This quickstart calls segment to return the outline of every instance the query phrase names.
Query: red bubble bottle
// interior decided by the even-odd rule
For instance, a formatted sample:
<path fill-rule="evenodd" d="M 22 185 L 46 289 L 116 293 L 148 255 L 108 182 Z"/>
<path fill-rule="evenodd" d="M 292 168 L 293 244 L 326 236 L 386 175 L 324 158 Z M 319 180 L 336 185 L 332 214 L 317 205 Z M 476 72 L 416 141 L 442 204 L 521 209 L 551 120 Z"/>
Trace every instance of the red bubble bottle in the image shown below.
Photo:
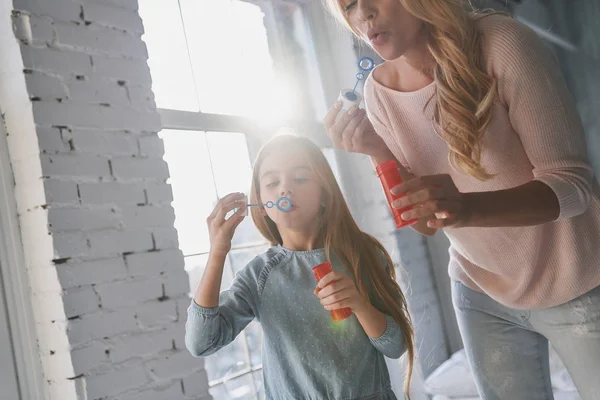
<path fill-rule="evenodd" d="M 318 283 L 322 278 L 333 270 L 331 265 L 328 261 L 313 267 L 312 271 Z M 330 311 L 331 316 L 334 322 L 342 321 L 352 315 L 352 310 L 349 308 L 341 308 L 343 309 L 331 310 Z"/>
<path fill-rule="evenodd" d="M 392 206 L 392 202 L 395 200 L 406 196 L 406 194 L 400 195 L 395 195 L 391 193 L 391 189 L 403 182 L 397 165 L 395 160 L 389 160 L 376 166 L 376 171 L 384 190 L 387 201 L 394 218 L 397 228 L 401 228 L 412 225 L 418 221 L 418 219 L 408 220 L 409 221 L 402 219 L 401 214 L 406 211 L 411 209 L 411 207 L 407 207 L 402 209 L 397 209 Z"/>

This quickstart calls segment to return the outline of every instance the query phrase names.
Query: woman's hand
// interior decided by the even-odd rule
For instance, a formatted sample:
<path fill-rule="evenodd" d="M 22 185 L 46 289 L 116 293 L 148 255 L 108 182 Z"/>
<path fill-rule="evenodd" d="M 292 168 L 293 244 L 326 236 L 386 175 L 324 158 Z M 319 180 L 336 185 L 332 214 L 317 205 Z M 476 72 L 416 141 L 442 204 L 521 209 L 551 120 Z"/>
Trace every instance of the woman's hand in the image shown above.
<path fill-rule="evenodd" d="M 405 211 L 402 215 L 403 220 L 409 220 L 417 218 L 427 220 L 427 226 L 431 228 L 460 227 L 466 225 L 470 216 L 470 211 L 466 196 L 458 190 L 449 174 L 417 177 L 409 180 L 391 189 L 394 195 L 408 194 L 406 196 L 394 201 L 391 206 L 401 209 L 413 206 L 412 210 Z"/>
<path fill-rule="evenodd" d="M 226 254 L 230 251 L 231 247 L 232 238 L 236 228 L 241 223 L 244 218 L 244 212 L 247 208 L 244 195 L 240 193 L 232 193 L 225 196 L 218 201 L 214 209 L 207 219 L 207 223 L 209 232 L 210 246 L 210 252 L 214 254 L 222 255 Z M 227 219 L 225 219 L 226 214 L 237 208 L 237 211 Z"/>
<path fill-rule="evenodd" d="M 350 308 L 355 314 L 359 314 L 369 309 L 370 304 L 358 291 L 353 281 L 347 276 L 334 270 L 322 278 L 313 292 L 320 300 L 325 309 L 329 311 L 344 308 Z"/>
<path fill-rule="evenodd" d="M 326 128 L 327 134 L 331 139 L 335 148 L 342 149 L 351 152 L 362 153 L 381 160 L 393 159 L 393 156 L 384 141 L 376 132 L 373 126 L 367 116 L 365 110 L 361 109 L 356 106 L 352 107 L 340 117 L 338 119 L 338 115 L 341 111 L 341 102 L 338 101 L 329 111 L 324 120 L 324 124 Z"/>

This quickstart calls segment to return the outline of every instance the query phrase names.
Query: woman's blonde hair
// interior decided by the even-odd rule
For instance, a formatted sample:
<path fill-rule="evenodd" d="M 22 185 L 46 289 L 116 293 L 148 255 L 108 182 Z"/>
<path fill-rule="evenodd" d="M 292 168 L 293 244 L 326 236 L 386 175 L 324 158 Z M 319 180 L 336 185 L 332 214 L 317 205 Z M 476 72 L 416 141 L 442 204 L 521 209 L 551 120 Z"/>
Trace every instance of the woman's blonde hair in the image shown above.
<path fill-rule="evenodd" d="M 435 119 L 442 131 L 438 133 L 449 145 L 449 162 L 456 168 L 480 180 L 487 180 L 492 176 L 485 171 L 481 164 L 482 141 L 492 116 L 492 108 L 496 95 L 497 84 L 495 79 L 486 72 L 482 52 L 483 36 L 476 25 L 477 19 L 490 13 L 476 10 L 469 0 L 398 0 L 410 14 L 421 20 L 428 35 L 428 48 L 437 64 L 434 70 L 434 78 L 436 85 L 436 99 Z M 351 25 L 344 11 L 341 0 L 326 0 L 332 13 L 359 37 L 359 33 Z"/>
<path fill-rule="evenodd" d="M 371 303 L 383 313 L 392 316 L 402 331 L 408 358 L 408 370 L 405 388 L 409 386 L 412 373 L 414 356 L 414 333 L 405 298 L 397 282 L 393 263 L 388 253 L 378 240 L 372 236 L 360 230 L 351 214 L 338 184 L 326 158 L 316 144 L 304 137 L 286 134 L 277 136 L 269 141 L 259 152 L 254 165 L 250 198 L 252 203 L 262 203 L 260 192 L 259 175 L 261 166 L 266 157 L 283 148 L 305 153 L 317 181 L 322 189 L 322 196 L 320 200 L 323 204 L 319 237 L 323 240 L 327 259 L 333 254 L 339 259 L 356 284 L 359 293 L 369 299 Z M 273 245 L 282 243 L 282 239 L 276 224 L 260 209 L 252 207 L 251 216 L 260 233 Z"/>

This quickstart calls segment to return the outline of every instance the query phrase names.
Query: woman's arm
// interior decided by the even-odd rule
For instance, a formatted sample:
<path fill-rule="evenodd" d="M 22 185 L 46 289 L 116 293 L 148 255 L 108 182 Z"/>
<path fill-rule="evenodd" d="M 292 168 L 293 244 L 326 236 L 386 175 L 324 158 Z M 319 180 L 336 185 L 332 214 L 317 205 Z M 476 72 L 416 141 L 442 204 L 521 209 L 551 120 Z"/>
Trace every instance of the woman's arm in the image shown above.
<path fill-rule="evenodd" d="M 406 218 L 422 217 L 436 213 L 446 217 L 428 222 L 435 227 L 456 226 L 496 227 L 536 225 L 577 216 L 586 211 L 592 197 L 593 171 L 588 161 L 583 127 L 574 102 L 565 84 L 557 62 L 534 31 L 510 18 L 498 18 L 496 22 L 485 29 L 486 48 L 490 49 L 490 63 L 497 80 L 499 99 L 507 110 L 511 127 L 518 135 L 532 167 L 533 178 L 530 182 L 511 189 L 476 193 L 460 193 L 448 175 L 419 177 L 397 189 L 397 194 L 409 192 L 408 198 L 398 202 L 397 207 L 419 204 L 423 207 L 406 214 Z"/>
<path fill-rule="evenodd" d="M 383 154 L 380 156 L 372 156 L 371 159 L 374 166 L 376 166 L 384 162 L 392 159 L 395 160 L 399 168 L 401 178 L 404 183 L 412 179 L 414 179 L 414 175 L 409 172 L 397 159 L 388 149 L 388 154 Z M 437 232 L 437 228 L 432 228 L 427 225 L 428 221 L 432 218 L 426 218 L 420 220 L 416 223 L 410 226 L 412 229 L 421 234 L 427 236 L 433 236 Z"/>

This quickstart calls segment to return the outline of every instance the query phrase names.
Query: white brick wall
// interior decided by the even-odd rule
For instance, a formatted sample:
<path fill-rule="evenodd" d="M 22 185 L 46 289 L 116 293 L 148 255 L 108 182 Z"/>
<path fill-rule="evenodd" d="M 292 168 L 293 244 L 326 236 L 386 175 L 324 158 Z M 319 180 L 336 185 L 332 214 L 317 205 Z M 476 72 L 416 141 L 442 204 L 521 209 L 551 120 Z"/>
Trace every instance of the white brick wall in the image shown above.
<path fill-rule="evenodd" d="M 12 68 L 11 96 L 0 98 L 7 130 L 26 261 L 32 288 L 40 356 L 49 400 L 87 399 L 200 399 L 208 396 L 208 385 L 202 362 L 191 357 L 183 346 L 183 330 L 189 285 L 173 224 L 172 193 L 167 183 L 168 169 L 162 158 L 164 148 L 157 134 L 161 124 L 152 95 L 145 43 L 141 39 L 143 28 L 135 0 L 14 0 L 12 18 L 15 46 L 21 52 L 21 69 Z"/>

